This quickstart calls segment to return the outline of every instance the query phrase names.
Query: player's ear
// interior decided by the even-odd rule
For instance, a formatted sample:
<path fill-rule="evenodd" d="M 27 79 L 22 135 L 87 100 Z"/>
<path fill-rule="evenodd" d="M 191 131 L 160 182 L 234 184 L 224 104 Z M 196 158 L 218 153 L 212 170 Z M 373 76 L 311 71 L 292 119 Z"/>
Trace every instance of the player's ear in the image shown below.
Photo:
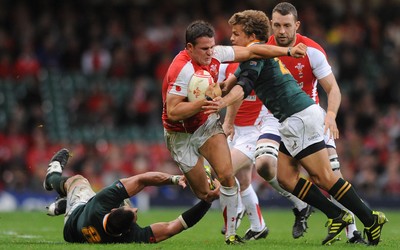
<path fill-rule="evenodd" d="M 301 24 L 301 22 L 300 21 L 296 21 L 295 24 L 296 28 L 296 32 L 298 30 Z"/>
<path fill-rule="evenodd" d="M 191 50 L 193 50 L 194 46 L 192 43 L 187 43 L 186 45 L 186 49 Z"/>

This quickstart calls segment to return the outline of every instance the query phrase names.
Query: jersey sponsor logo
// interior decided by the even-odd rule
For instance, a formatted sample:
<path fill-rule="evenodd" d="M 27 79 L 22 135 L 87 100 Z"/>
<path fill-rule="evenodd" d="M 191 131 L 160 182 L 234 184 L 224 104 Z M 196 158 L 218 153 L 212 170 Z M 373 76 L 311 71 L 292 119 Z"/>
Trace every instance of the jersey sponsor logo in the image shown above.
<path fill-rule="evenodd" d="M 307 139 L 310 141 L 317 139 L 319 136 L 319 134 L 318 133 L 315 133 Z"/>
<path fill-rule="evenodd" d="M 303 68 L 306 66 L 300 63 L 299 63 L 294 67 L 298 70 L 298 74 L 299 78 L 303 78 L 304 74 L 303 72 Z"/>

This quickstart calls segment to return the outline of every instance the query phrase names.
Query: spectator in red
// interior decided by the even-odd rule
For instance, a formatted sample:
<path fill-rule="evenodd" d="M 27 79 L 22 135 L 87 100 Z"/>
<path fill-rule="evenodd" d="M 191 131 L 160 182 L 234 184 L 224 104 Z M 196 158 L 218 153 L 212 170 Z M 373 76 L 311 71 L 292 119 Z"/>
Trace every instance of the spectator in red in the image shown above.
<path fill-rule="evenodd" d="M 37 80 L 41 69 L 41 66 L 33 50 L 33 45 L 28 43 L 27 43 L 23 45 L 22 50 L 15 62 L 14 67 L 14 77 L 17 79 L 28 77 L 32 77 Z"/>

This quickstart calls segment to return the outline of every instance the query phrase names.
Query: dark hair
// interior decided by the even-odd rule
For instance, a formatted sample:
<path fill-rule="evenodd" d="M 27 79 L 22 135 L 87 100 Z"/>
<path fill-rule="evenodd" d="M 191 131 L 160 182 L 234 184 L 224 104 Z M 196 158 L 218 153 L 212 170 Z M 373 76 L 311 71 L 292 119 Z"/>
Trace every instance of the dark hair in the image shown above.
<path fill-rule="evenodd" d="M 211 38 L 215 36 L 215 31 L 213 27 L 210 23 L 200 20 L 198 20 L 193 22 L 186 28 L 186 32 L 185 36 L 186 40 L 186 44 L 189 43 L 196 45 L 196 39 L 202 37 L 207 37 Z"/>
<path fill-rule="evenodd" d="M 292 14 L 294 17 L 296 22 L 298 19 L 297 9 L 291 4 L 287 2 L 282 2 L 278 4 L 274 7 L 272 13 L 277 12 L 282 15 L 284 16 L 290 14 Z"/>
<path fill-rule="evenodd" d="M 263 11 L 255 10 L 246 10 L 241 12 L 238 12 L 232 15 L 228 22 L 231 26 L 234 25 L 241 25 L 245 34 L 249 36 L 255 34 L 257 39 L 261 41 L 265 41 L 268 39 L 270 31 L 270 23 L 269 19 Z"/>
<path fill-rule="evenodd" d="M 135 215 L 134 214 L 131 210 L 124 209 L 124 207 L 121 207 L 111 212 L 110 213 L 107 220 L 106 229 L 107 233 L 108 233 L 115 236 L 119 236 L 119 235 L 127 232 L 130 228 L 133 221 Z"/>

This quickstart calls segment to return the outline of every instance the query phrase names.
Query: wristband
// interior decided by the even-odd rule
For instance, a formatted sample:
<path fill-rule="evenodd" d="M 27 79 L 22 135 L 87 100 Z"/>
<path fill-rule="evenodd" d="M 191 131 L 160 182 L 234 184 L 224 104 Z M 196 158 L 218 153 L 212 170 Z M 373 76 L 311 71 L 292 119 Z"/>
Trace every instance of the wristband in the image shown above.
<path fill-rule="evenodd" d="M 178 185 L 179 181 L 181 177 L 177 175 L 174 175 L 170 177 L 170 180 L 172 184 L 177 185 Z"/>
<path fill-rule="evenodd" d="M 287 52 L 287 56 L 291 56 L 291 51 L 292 47 L 289 47 Z"/>

